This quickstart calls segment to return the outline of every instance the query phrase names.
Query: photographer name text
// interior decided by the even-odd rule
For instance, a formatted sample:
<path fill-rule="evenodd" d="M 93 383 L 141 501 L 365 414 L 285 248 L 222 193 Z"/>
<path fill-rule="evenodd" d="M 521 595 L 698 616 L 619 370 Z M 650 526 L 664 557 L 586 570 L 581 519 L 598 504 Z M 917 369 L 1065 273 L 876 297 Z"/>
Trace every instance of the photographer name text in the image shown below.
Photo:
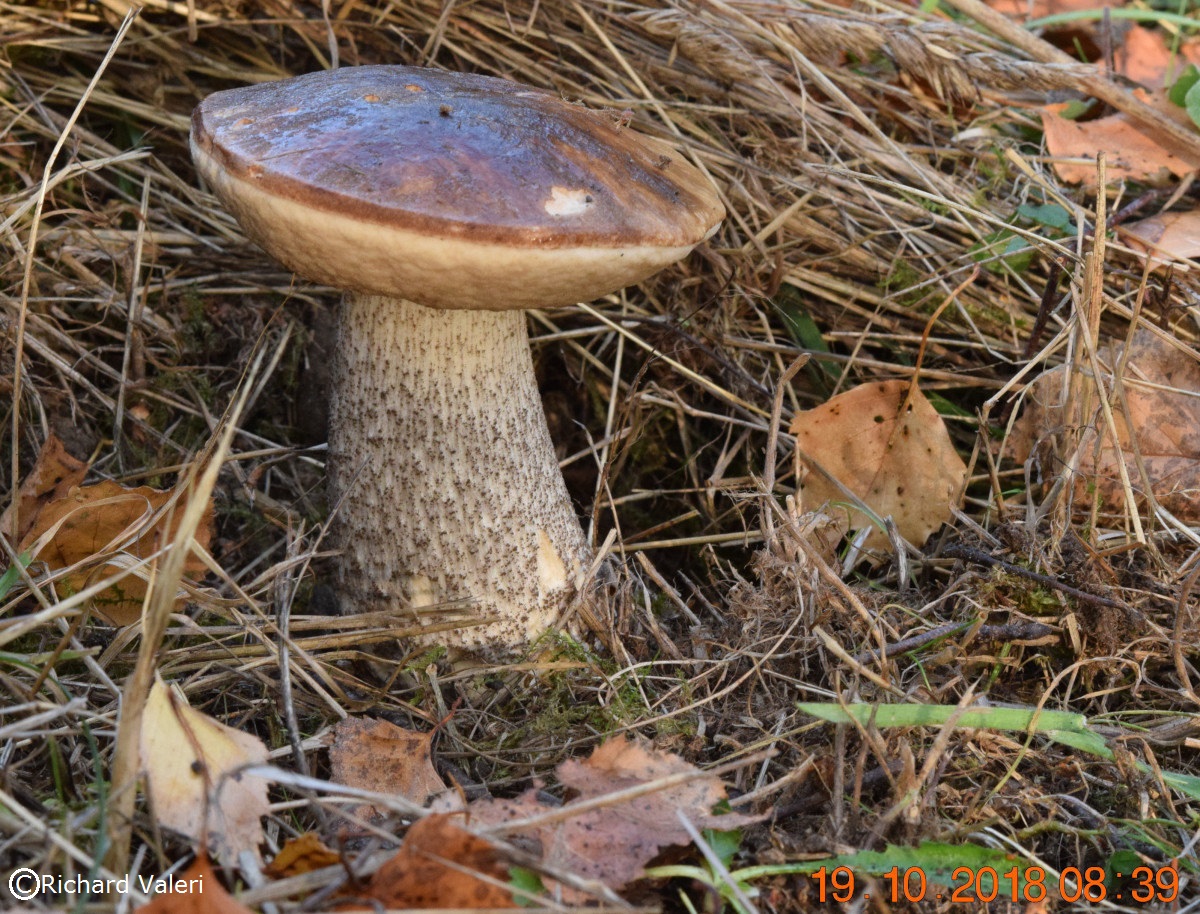
<path fill-rule="evenodd" d="M 154 876 L 138 875 L 104 878 L 40 874 L 27 867 L 13 871 L 8 881 L 9 892 L 20 901 L 30 900 L 40 895 L 64 896 L 128 894 L 131 889 L 146 895 L 174 894 L 203 894 L 203 876 L 184 879 L 171 876 Z"/>

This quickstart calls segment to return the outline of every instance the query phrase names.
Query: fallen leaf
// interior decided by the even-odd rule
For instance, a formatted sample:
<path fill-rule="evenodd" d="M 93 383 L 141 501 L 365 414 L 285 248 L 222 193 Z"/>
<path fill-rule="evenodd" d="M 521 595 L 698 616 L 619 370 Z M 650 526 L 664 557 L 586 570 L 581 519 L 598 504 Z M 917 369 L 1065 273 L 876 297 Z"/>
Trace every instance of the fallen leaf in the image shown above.
<path fill-rule="evenodd" d="M 179 505 L 173 516 L 159 516 L 175 493 L 146 487 L 128 488 L 110 480 L 87 486 L 72 485 L 64 492 L 61 484 L 55 487 L 52 500 L 44 500 L 21 541 L 19 551 L 34 550 L 36 559 L 44 562 L 53 570 L 74 568 L 63 580 L 74 593 L 122 569 L 122 563 L 153 555 L 175 536 L 184 509 Z M 134 572 L 95 596 L 91 607 L 115 625 L 129 625 L 139 620 L 147 589 L 147 582 Z M 210 504 L 196 531 L 195 542 L 206 549 L 212 536 L 213 512 Z M 190 555 L 183 572 L 195 581 L 208 570 L 202 559 Z"/>
<path fill-rule="evenodd" d="M 410 827 L 398 852 L 376 872 L 361 895 L 387 909 L 445 909 L 516 908 L 508 884 L 508 867 L 493 844 L 455 824 L 450 815 L 434 814 L 425 817 Z"/>
<path fill-rule="evenodd" d="M 1183 177 L 1200 167 L 1200 161 L 1182 158 L 1165 149 L 1159 142 L 1122 112 L 1088 121 L 1069 120 L 1061 115 L 1067 103 L 1045 105 L 1041 110 L 1045 142 L 1055 171 L 1064 182 L 1094 186 L 1097 181 L 1096 159 L 1102 151 L 1106 160 L 1106 181 L 1126 179 L 1149 183 L 1165 183 L 1171 176 Z M 1162 99 L 1160 92 L 1153 97 L 1139 90 L 1138 94 L 1146 100 L 1153 98 L 1156 107 L 1174 116 L 1186 118 L 1186 113 Z"/>
<path fill-rule="evenodd" d="M 556 769 L 561 782 L 579 794 L 561 808 L 564 817 L 519 833 L 533 836 L 540 845 L 543 863 L 618 890 L 641 875 L 645 865 L 666 847 L 693 843 L 679 816 L 684 815 L 696 829 L 731 830 L 759 821 L 759 817 L 732 813 L 718 814 L 713 811 L 726 797 L 725 787 L 717 776 L 707 775 L 674 754 L 656 751 L 618 736 L 597 748 L 586 761 L 565 761 Z M 484 800 L 473 802 L 468 808 L 472 823 L 496 826 L 548 812 L 533 789 L 515 800 Z M 570 807 L 676 775 L 687 778 L 679 784 L 572 813 Z M 564 900 L 584 901 L 582 893 L 563 888 Z"/>
<path fill-rule="evenodd" d="M 1133 336 L 1123 382 L 1127 412 L 1114 407 L 1115 439 L 1100 411 L 1094 382 L 1089 382 L 1091 410 L 1082 420 L 1075 494 L 1080 510 L 1088 510 L 1094 497 L 1099 497 L 1103 517 L 1118 517 L 1127 509 L 1117 461 L 1123 456 L 1137 505 L 1130 508 L 1139 510 L 1145 502 L 1146 485 L 1137 468 L 1133 448 L 1136 443 L 1154 499 L 1184 523 L 1200 521 L 1200 367 L 1195 354 L 1149 330 L 1139 329 Z M 1054 439 L 1064 431 L 1067 414 L 1063 392 L 1066 367 L 1061 366 L 1043 373 L 1033 382 L 1025 398 L 1025 409 L 1011 439 L 1015 457 L 1022 462 L 1032 455 L 1037 458 L 1044 475 L 1056 478 L 1063 470 L 1061 460 L 1072 458 L 1070 454 L 1057 454 Z M 1102 354 L 1104 390 L 1112 391 L 1112 365 L 1119 363 L 1123 346 L 1113 346 L 1113 352 Z"/>
<path fill-rule="evenodd" d="M 1133 23 L 1126 29 L 1121 46 L 1114 51 L 1114 64 L 1118 73 L 1151 89 L 1159 89 L 1171 83 L 1180 76 L 1189 63 L 1200 65 L 1200 40 L 1193 38 L 1184 39 L 1175 46 L 1168 46 L 1166 33 L 1160 29 L 1150 29 Z"/>
<path fill-rule="evenodd" d="M 17 522 L 20 528 L 14 535 L 11 503 L 0 516 L 0 533 L 13 544 L 24 541 L 36 518 L 43 508 L 66 497 L 70 489 L 81 484 L 86 476 L 87 464 L 71 456 L 60 439 L 51 432 L 43 445 L 32 470 L 22 482 L 19 494 Z"/>
<path fill-rule="evenodd" d="M 278 879 L 295 876 L 338 864 L 341 859 L 338 853 L 325 845 L 316 833 L 310 831 L 287 841 L 272 860 L 264 869 L 265 875 Z"/>
<path fill-rule="evenodd" d="M 446 786 L 434 768 L 431 759 L 432 733 L 420 733 L 404 729 L 384 720 L 347 718 L 339 722 L 334 729 L 334 741 L 329 751 L 333 780 L 347 786 L 398 795 L 418 805 L 424 805 L 431 796 L 445 792 Z M 356 811 L 357 816 L 368 819 L 380 818 L 385 812 L 365 805 Z"/>
<path fill-rule="evenodd" d="M 1153 262 L 1186 261 L 1200 256 L 1200 210 L 1189 210 L 1182 212 L 1168 212 L 1124 225 L 1119 229 L 1125 240 L 1130 246 L 1147 253 Z"/>
<path fill-rule="evenodd" d="M 240 773 L 245 766 L 266 763 L 267 747 L 256 737 L 227 726 L 190 707 L 179 689 L 166 686 L 157 676 L 146 703 L 140 737 L 140 756 L 155 814 L 160 824 L 199 842 L 208 842 L 220 860 L 233 863 L 241 851 L 251 852 L 258 859 L 258 845 L 263 841 L 262 817 L 268 813 L 267 784 L 262 778 Z"/>
<path fill-rule="evenodd" d="M 656 751 L 639 742 L 632 742 L 621 735 L 603 743 L 585 760 L 568 759 L 560 764 L 556 770 L 560 783 L 578 792 L 580 798 L 591 798 L 635 787 L 648 782 L 675 775 L 699 775 L 685 782 L 645 796 L 686 812 L 693 822 L 702 821 L 708 823 L 701 827 L 714 827 L 711 822 L 725 817 L 711 815 L 711 811 L 726 799 L 726 790 L 719 778 L 702 774 L 698 769 L 675 754 Z M 636 808 L 627 811 L 636 816 Z"/>
<path fill-rule="evenodd" d="M 177 890 L 155 894 L 149 902 L 134 910 L 136 914 L 251 914 L 250 910 L 235 899 L 224 889 L 211 867 L 206 856 L 202 852 L 185 871 L 171 878 L 171 885 Z"/>
<path fill-rule="evenodd" d="M 921 544 L 952 516 L 952 509 L 960 505 L 967 468 L 953 447 L 945 423 L 918 388 L 909 398 L 910 382 L 895 380 L 861 385 L 834 397 L 821 406 L 796 414 L 789 429 L 797 438 L 797 459 L 803 466 L 801 484 L 805 510 L 821 510 L 846 523 L 851 530 L 872 529 L 865 542 L 866 549 L 886 549 L 888 538 L 865 514 L 845 504 L 848 498 L 817 466 L 836 479 L 881 518 L 892 517 L 901 535 L 914 544 Z"/>
<path fill-rule="evenodd" d="M 1061 13 L 1092 9 L 1097 5 L 1096 0 L 987 0 L 987 5 L 1005 15 L 1022 20 L 1040 18 Z"/>

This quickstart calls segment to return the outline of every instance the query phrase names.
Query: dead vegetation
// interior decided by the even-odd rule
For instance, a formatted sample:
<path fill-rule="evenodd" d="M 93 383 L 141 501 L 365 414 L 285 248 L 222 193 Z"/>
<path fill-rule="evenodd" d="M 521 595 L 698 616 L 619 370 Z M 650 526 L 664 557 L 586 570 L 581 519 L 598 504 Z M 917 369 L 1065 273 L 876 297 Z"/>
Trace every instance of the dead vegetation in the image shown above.
<path fill-rule="evenodd" d="M 1044 368 L 1064 363 L 1077 378 L 1135 325 L 1158 329 L 1195 359 L 1196 272 L 1156 270 L 1104 230 L 1142 188 L 1112 184 L 1106 196 L 1059 185 L 1043 153 L 1040 121 L 1026 105 L 1097 79 L 1095 68 L 1009 44 L 962 14 L 927 14 L 902 4 L 600 3 L 589 0 L 301 3 L 296 0 L 150 0 L 132 21 L 125 0 L 0 5 L 0 227 L 7 256 L 0 260 L 0 399 L 8 432 L 0 440 L 6 506 L 51 433 L 88 466 L 87 480 L 176 488 L 184 505 L 202 483 L 189 474 L 214 466 L 212 565 L 177 608 L 169 592 L 146 622 L 117 629 L 78 599 L 79 574 L 107 567 L 93 555 L 57 574 L 36 562 L 20 573 L 16 537 L 6 538 L 0 609 L 0 863 L 84 875 L 101 859 L 158 873 L 189 855 L 188 842 L 163 831 L 117 770 L 118 714 L 152 669 L 181 688 L 194 708 L 266 741 L 273 765 L 298 777 L 273 786 L 264 857 L 307 829 L 334 843 L 357 801 L 335 803 L 298 776 L 329 776 L 328 733 L 344 716 L 377 716 L 436 735 L 437 770 L 469 796 L 512 797 L 610 736 L 631 731 L 699 766 L 747 762 L 727 775 L 736 811 L 764 817 L 743 833 L 735 865 L 780 864 L 893 845 L 980 844 L 1048 869 L 1179 863 L 1182 908 L 1197 905 L 1199 800 L 1169 785 L 1165 773 L 1199 776 L 1195 522 L 1146 498 L 1136 459 L 1115 489 L 1075 484 L 1080 434 L 1055 439 L 1041 465 L 1016 463 L 1007 437 L 1022 387 Z M 390 619 L 338 615 L 324 542 L 323 409 L 333 291 L 295 282 L 249 244 L 195 179 L 186 147 L 190 109 L 209 91 L 328 67 L 374 63 L 425 64 L 506 76 L 552 89 L 674 143 L 718 183 L 730 215 L 719 234 L 681 266 L 606 301 L 531 316 L 540 382 L 569 488 L 597 543 L 609 543 L 617 575 L 580 613 L 590 632 L 582 644 L 551 640 L 529 664 L 465 674 L 406 649 Z M 797 504 L 789 417 L 861 382 L 911 379 L 917 369 L 970 472 L 965 506 L 938 535 L 869 565 Z M 1106 760 L 1034 734 L 983 728 L 819 723 L 796 702 L 1015 706 L 1084 714 L 1112 751 Z M 760 912 L 821 910 L 810 877 L 772 874 L 754 882 Z M 717 901 L 687 879 L 658 879 L 625 893 L 628 903 L 681 911 L 680 890 L 700 909 Z M 250 900 L 292 911 L 339 879 L 330 872 L 291 894 L 251 885 Z M 1021 214 L 1046 203 L 1068 212 L 1073 234 Z M 395 811 L 383 833 L 399 834 L 409 819 Z M 871 908 L 938 910 L 934 901 Z"/>

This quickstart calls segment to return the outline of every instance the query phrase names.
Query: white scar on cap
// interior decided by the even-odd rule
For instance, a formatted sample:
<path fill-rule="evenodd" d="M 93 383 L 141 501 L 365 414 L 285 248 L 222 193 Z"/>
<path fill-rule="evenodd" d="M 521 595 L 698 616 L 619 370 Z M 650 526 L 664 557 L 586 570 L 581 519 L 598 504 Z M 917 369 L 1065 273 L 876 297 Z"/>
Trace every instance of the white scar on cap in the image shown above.
<path fill-rule="evenodd" d="M 551 197 L 544 205 L 544 209 L 547 214 L 553 216 L 566 216 L 577 215 L 589 209 L 594 203 L 593 195 L 584 189 L 570 189 L 555 185 L 551 189 Z"/>

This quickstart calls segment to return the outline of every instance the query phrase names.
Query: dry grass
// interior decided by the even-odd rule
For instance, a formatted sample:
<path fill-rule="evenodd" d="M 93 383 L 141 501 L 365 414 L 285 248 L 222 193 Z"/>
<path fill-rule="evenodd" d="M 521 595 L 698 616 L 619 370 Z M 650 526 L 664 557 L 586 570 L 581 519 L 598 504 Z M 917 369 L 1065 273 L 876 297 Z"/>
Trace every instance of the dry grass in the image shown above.
<path fill-rule="evenodd" d="M 124 0 L 0 3 L 0 235 L 0 400 L 9 433 L 0 439 L 5 500 L 51 430 L 92 463 L 92 477 L 172 485 L 225 427 L 232 435 L 216 486 L 218 529 L 213 576 L 141 649 L 207 713 L 264 737 L 282 768 L 326 774 L 320 736 L 342 715 L 376 714 L 422 728 L 445 721 L 436 752 L 443 768 L 468 788 L 511 793 L 610 734 L 629 729 L 702 765 L 774 752 L 732 779 L 766 823 L 746 834 L 739 863 L 776 862 L 858 848 L 934 840 L 1002 846 L 1053 868 L 1099 866 L 1124 849 L 1154 861 L 1191 857 L 1185 903 L 1196 906 L 1198 806 L 1130 765 L 1198 774 L 1194 659 L 1200 621 L 1184 593 L 1197 533 L 1150 515 L 1099 528 L 1072 520 L 1058 491 L 1045 500 L 979 419 L 1003 432 L 1008 392 L 1094 331 L 1123 340 L 1133 315 L 1195 341 L 1196 274 L 1145 276 L 1138 260 L 1110 240 L 1101 271 L 1088 272 L 1094 236 L 1056 237 L 1016 213 L 1022 203 L 1061 202 L 1081 223 L 1105 225 L 1094 195 L 1058 185 L 1039 148 L 1040 122 L 1022 103 L 1079 83 L 1080 67 L 1034 60 L 962 19 L 927 16 L 904 4 L 702 2 L 354 0 L 323 5 L 292 0 L 150 0 L 115 48 Z M 673 140 L 720 185 L 731 217 L 711 244 L 646 285 L 582 308 L 532 315 L 539 372 L 569 486 L 599 543 L 613 530 L 620 578 L 593 606 L 595 636 L 545 662 L 465 677 L 406 654 L 384 619 L 329 615 L 330 556 L 322 551 L 322 395 L 332 291 L 295 282 L 250 245 L 195 179 L 186 148 L 189 111 L 209 91 L 328 67 L 332 62 L 425 64 L 515 77 L 592 105 L 632 111 L 636 128 Z M 135 667 L 143 631 L 108 628 L 38 577 L 36 565 L 0 599 L 0 863 L 85 873 L 103 849 L 122 683 Z M 792 492 L 790 436 L 771 427 L 772 404 L 789 364 L 807 350 L 815 361 L 781 388 L 785 416 L 863 380 L 909 376 L 931 314 L 963 285 L 931 330 L 920 375 L 953 412 L 951 430 L 973 473 L 966 510 L 950 530 L 901 563 L 841 570 L 814 547 L 782 500 Z M 957 703 L 967 697 L 1079 712 L 1105 727 L 1119 753 L 1111 764 L 1045 741 L 995 732 L 832 728 L 796 711 L 796 701 Z M 279 788 L 271 842 L 329 822 L 330 812 L 303 790 Z M 815 910 L 809 879 L 782 876 L 761 882 L 760 911 Z M 187 851 L 137 806 L 129 851 L 169 863 Z M 678 886 L 651 885 L 635 900 L 676 909 Z M 1008 269 L 1002 249 L 1012 235 L 1030 242 L 1029 264 Z M 764 452 L 773 441 L 779 480 L 766 497 Z M 1046 331 L 1031 335 L 1043 299 L 1052 307 Z M 1022 575 L 1025 568 L 1075 588 L 1074 593 Z M 1107 213 L 1130 202 L 1113 189 Z"/>

